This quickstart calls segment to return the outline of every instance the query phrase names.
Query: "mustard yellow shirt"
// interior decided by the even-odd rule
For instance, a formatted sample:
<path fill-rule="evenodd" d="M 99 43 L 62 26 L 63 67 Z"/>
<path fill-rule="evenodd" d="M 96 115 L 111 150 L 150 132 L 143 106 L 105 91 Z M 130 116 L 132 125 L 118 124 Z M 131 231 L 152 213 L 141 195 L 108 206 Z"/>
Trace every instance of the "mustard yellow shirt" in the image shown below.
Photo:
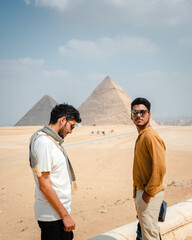
<path fill-rule="evenodd" d="M 152 198 L 160 191 L 164 190 L 163 183 L 163 178 L 166 172 L 165 153 L 166 148 L 164 143 L 162 139 L 161 139 L 156 131 L 154 131 L 152 127 L 149 127 L 140 132 L 135 144 L 134 156 L 133 173 L 133 178 L 134 196 L 135 198 L 135 189 L 136 187 L 141 190 L 145 190 Z"/>

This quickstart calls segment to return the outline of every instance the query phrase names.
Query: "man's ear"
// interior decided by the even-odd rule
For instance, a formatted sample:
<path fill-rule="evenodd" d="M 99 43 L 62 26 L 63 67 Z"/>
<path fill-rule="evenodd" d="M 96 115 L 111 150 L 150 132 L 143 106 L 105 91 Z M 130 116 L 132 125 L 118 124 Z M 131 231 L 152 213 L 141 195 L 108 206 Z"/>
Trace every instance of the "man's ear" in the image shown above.
<path fill-rule="evenodd" d="M 151 118 L 151 112 L 149 112 L 149 118 Z"/>
<path fill-rule="evenodd" d="M 60 124 L 64 124 L 66 121 L 66 117 L 64 116 L 58 119 L 58 120 Z"/>

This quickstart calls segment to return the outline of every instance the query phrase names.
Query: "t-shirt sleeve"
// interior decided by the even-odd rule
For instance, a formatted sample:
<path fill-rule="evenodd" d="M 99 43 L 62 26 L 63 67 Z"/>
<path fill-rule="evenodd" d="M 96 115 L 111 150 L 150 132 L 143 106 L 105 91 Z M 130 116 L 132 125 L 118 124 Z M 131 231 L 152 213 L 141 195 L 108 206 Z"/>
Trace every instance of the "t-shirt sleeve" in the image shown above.
<path fill-rule="evenodd" d="M 41 172 L 50 172 L 51 170 L 52 162 L 52 158 L 50 150 L 50 144 L 48 142 L 44 142 L 39 141 L 35 142 L 34 149 L 36 153 L 38 161 L 38 162 L 40 169 Z"/>

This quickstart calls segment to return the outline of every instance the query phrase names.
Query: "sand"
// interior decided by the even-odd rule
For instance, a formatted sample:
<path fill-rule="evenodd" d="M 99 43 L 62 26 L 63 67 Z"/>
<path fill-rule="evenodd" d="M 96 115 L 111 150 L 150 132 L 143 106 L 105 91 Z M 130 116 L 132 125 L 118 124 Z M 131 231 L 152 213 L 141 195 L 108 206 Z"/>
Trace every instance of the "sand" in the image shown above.
<path fill-rule="evenodd" d="M 134 143 L 138 134 L 134 126 L 95 126 L 93 127 L 79 127 L 75 129 L 73 133 L 66 138 L 65 142 L 67 151 L 75 170 L 77 178 L 78 190 L 72 197 L 72 216 L 76 223 L 75 240 L 85 240 L 109 230 L 136 220 L 136 215 L 132 193 L 132 168 Z M 0 240 L 9 240 L 16 239 L 23 240 L 25 239 L 34 240 L 40 239 L 40 230 L 34 218 L 33 208 L 34 196 L 34 181 L 28 161 L 28 144 L 31 134 L 40 127 L 5 127 L 0 129 L 0 234 Z M 165 199 L 169 206 L 190 198 L 192 198 L 192 127 L 155 127 L 165 143 L 167 148 L 166 161 L 167 159 L 167 172 L 164 183 L 165 187 Z M 105 135 L 95 133 L 99 130 L 105 131 Z M 84 142 L 88 140 L 93 141 L 97 139 L 95 142 Z"/>

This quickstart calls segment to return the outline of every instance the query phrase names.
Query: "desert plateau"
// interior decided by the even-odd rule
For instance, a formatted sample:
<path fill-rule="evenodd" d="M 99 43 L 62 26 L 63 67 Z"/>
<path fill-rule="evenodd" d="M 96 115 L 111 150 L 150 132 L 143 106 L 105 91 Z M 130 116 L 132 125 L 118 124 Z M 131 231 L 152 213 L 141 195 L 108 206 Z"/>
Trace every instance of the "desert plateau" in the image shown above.
<path fill-rule="evenodd" d="M 86 126 L 76 127 L 73 133 L 65 139 L 64 146 L 67 151 L 76 174 L 78 189 L 72 196 L 72 210 L 71 214 L 76 223 L 75 240 L 85 240 L 120 226 L 136 220 L 136 214 L 132 192 L 132 171 L 134 144 L 138 134 L 134 126 L 128 125 L 107 125 L 103 126 Z M 33 208 L 34 198 L 34 189 L 35 185 L 32 172 L 29 166 L 28 153 L 29 138 L 40 126 L 26 127 L 1 127 L 0 132 L 0 240 L 25 240 L 23 239 L 35 240 L 40 239 L 40 231 L 34 216 Z M 187 199 L 192 198 L 192 127 L 154 126 L 157 131 L 166 144 L 166 156 L 167 170 L 164 183 L 165 189 L 165 199 L 170 206 Z"/>

